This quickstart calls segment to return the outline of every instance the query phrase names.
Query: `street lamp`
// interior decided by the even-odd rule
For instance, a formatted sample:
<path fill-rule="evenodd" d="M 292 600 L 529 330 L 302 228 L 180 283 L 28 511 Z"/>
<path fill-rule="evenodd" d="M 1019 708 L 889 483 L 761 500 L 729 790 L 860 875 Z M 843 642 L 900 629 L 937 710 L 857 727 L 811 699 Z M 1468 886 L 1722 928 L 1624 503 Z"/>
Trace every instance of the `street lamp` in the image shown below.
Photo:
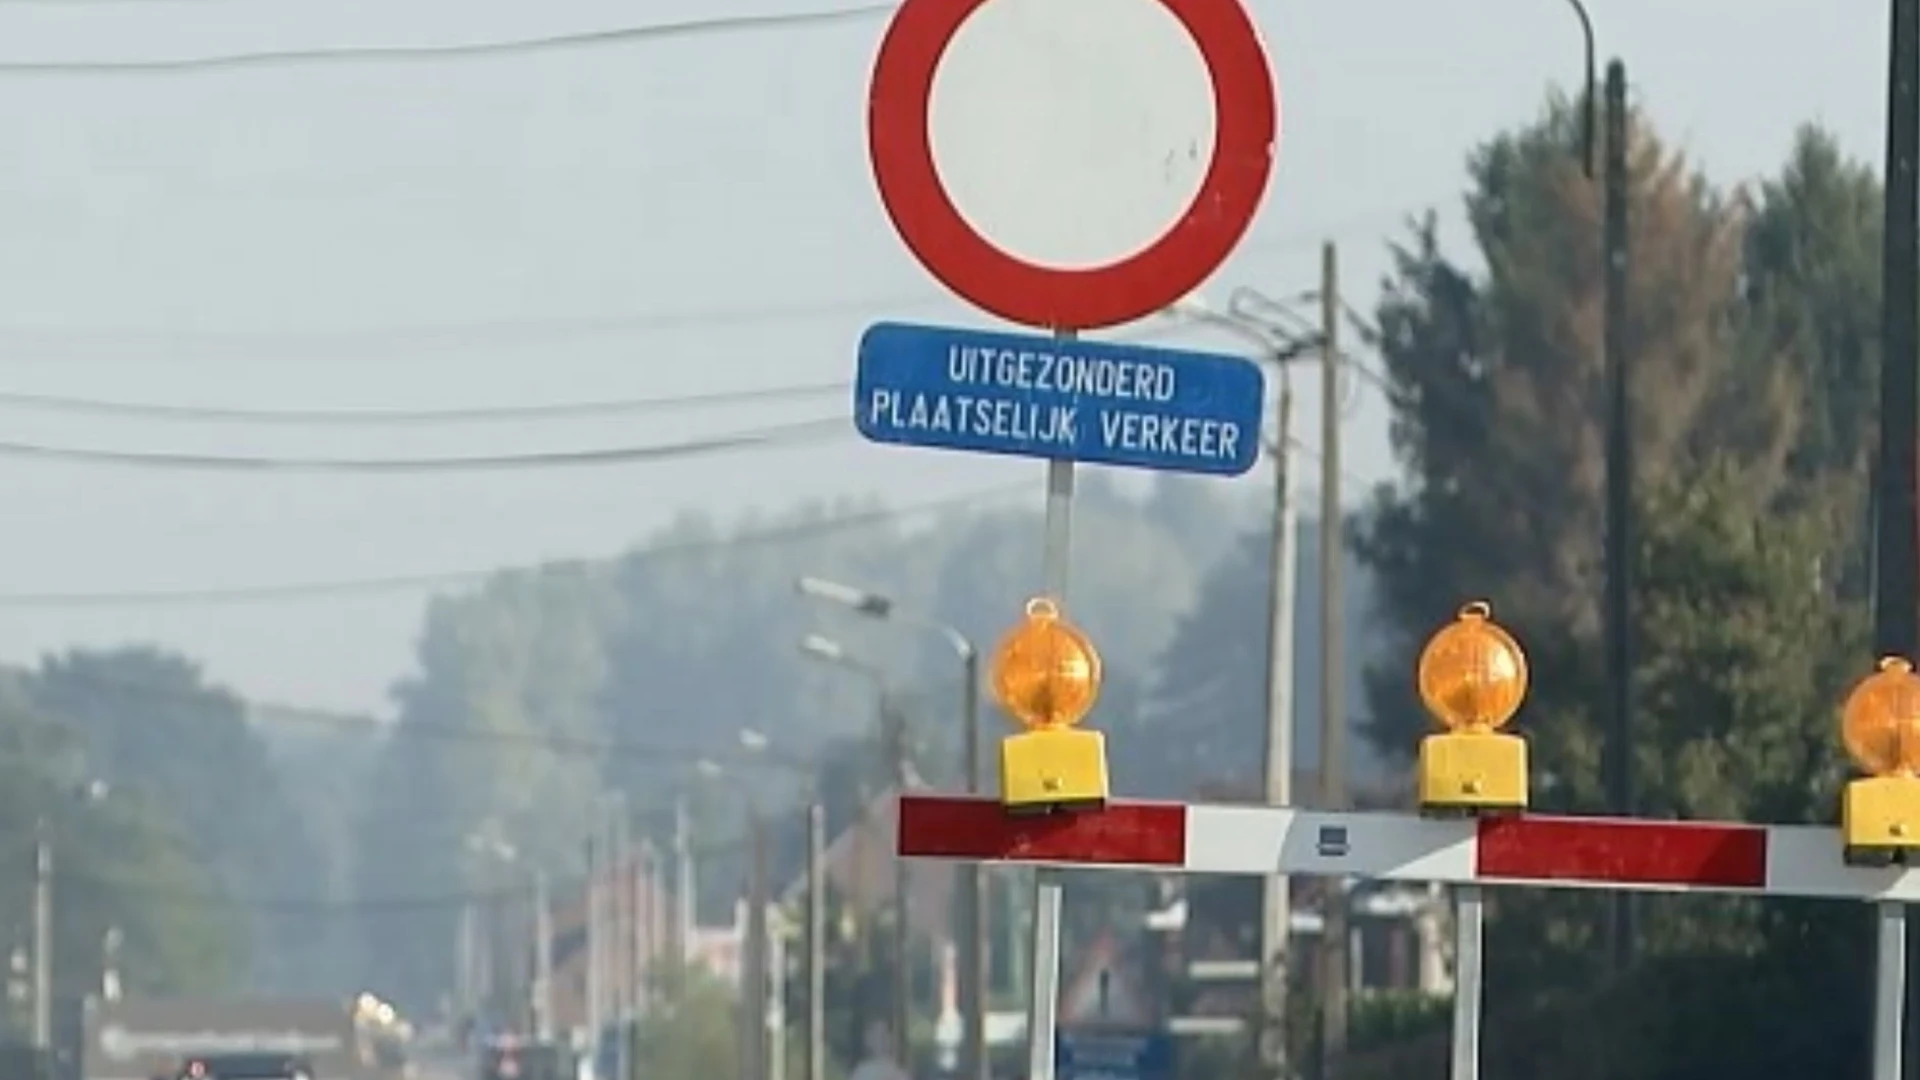
<path fill-rule="evenodd" d="M 32 1036 L 35 1049 L 50 1053 L 53 1035 L 52 1001 L 53 949 L 53 851 L 51 823 L 43 811 L 36 820 L 34 852 L 32 922 L 33 941 L 32 958 Z M 111 792 L 107 780 L 95 777 L 72 784 L 63 791 L 68 801 L 84 805 L 102 803 Z"/>
<path fill-rule="evenodd" d="M 874 677 L 878 678 L 878 671 L 852 657 L 838 641 L 817 633 L 809 633 L 801 639 L 799 646 L 802 653 L 827 663 L 872 673 Z"/>
<path fill-rule="evenodd" d="M 518 850 L 514 845 L 495 834 L 489 829 L 477 831 L 466 836 L 465 845 L 469 852 L 503 863 L 512 863 L 518 859 Z"/>
<path fill-rule="evenodd" d="M 840 605 L 872 617 L 886 618 L 893 614 L 894 605 L 891 599 L 883 595 L 848 585 L 812 576 L 803 576 L 796 581 L 796 589 L 802 595 Z"/>
<path fill-rule="evenodd" d="M 483 1010 L 496 1022 L 504 1020 L 514 1007 L 513 998 L 520 973 L 510 959 L 518 951 L 508 939 L 510 932 L 506 895 L 514 868 L 522 861 L 519 849 L 501 835 L 499 821 L 490 819 L 462 838 L 462 848 L 473 859 L 470 870 L 479 884 L 479 893 L 463 902 L 462 924 L 464 971 L 461 975 L 463 997 L 476 1015 Z"/>
<path fill-rule="evenodd" d="M 954 651 L 962 665 L 961 712 L 965 742 L 964 763 L 967 792 L 978 795 L 982 789 L 978 651 L 969 637 L 951 625 L 899 606 L 888 596 L 874 591 L 818 577 L 806 576 L 797 579 L 796 588 L 801 595 L 834 604 L 869 618 L 902 624 L 940 635 Z M 965 1010 L 960 1071 L 963 1080 L 991 1080 L 985 1035 L 988 923 L 985 873 L 977 862 L 961 866 L 961 996 Z"/>
<path fill-rule="evenodd" d="M 1579 22 L 1583 37 L 1584 53 L 1584 92 L 1582 114 L 1582 156 L 1583 170 L 1588 180 L 1594 176 L 1595 164 L 1596 128 L 1595 124 L 1596 72 L 1595 36 L 1590 15 L 1582 0 L 1568 0 Z"/>
<path fill-rule="evenodd" d="M 837 605 L 869 618 L 902 624 L 933 633 L 944 639 L 963 665 L 963 677 L 961 710 L 967 744 L 967 783 L 969 793 L 978 793 L 981 786 L 980 768 L 978 759 L 979 721 L 977 650 L 970 638 L 952 625 L 899 606 L 887 595 L 838 582 L 811 576 L 804 576 L 796 580 L 796 591 L 801 595 Z M 802 641 L 802 648 L 824 660 L 845 664 L 847 657 L 839 643 L 814 633 Z"/>
<path fill-rule="evenodd" d="M 803 637 L 799 644 L 803 654 L 855 673 L 869 680 L 875 687 L 883 737 L 887 742 L 896 797 L 904 793 L 907 781 L 905 740 L 901 721 L 896 717 L 885 673 L 881 668 L 851 653 L 839 641 L 813 632 Z M 897 1063 L 904 1069 L 910 1061 L 910 1046 L 907 1026 L 909 988 L 908 875 L 907 862 L 896 854 L 893 859 L 893 990 L 890 1023 Z"/>

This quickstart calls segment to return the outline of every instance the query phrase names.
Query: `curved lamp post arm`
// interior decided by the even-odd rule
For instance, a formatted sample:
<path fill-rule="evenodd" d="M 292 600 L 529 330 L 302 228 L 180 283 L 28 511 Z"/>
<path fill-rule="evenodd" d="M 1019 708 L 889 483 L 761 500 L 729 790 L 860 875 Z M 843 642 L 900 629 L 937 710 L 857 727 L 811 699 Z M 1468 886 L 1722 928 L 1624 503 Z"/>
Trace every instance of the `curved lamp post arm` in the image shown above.
<path fill-rule="evenodd" d="M 1590 180 L 1595 174 L 1596 122 L 1596 100 L 1597 90 L 1595 37 L 1591 17 L 1582 0 L 1568 0 L 1578 19 L 1583 37 L 1584 53 L 1584 87 L 1582 111 L 1582 162 L 1584 175 Z"/>
<path fill-rule="evenodd" d="M 975 654 L 973 641 L 955 627 L 931 616 L 897 605 L 892 598 L 880 593 L 840 582 L 812 576 L 803 576 L 794 583 L 799 594 L 831 603 L 869 618 L 897 622 L 930 632 L 942 638 L 963 661 Z"/>
<path fill-rule="evenodd" d="M 971 639 L 955 627 L 911 611 L 899 609 L 892 616 L 895 620 L 941 637 L 963 662 L 971 660 L 976 654 L 976 649 Z"/>

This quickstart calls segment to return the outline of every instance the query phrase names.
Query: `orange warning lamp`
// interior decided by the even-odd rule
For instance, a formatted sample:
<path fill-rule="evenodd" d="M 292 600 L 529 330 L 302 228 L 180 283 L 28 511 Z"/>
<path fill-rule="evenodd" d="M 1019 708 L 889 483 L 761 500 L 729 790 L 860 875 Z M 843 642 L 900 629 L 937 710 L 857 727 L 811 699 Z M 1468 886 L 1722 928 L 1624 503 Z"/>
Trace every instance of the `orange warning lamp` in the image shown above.
<path fill-rule="evenodd" d="M 1445 731 L 1424 737 L 1419 750 L 1418 791 L 1422 812 L 1438 814 L 1522 812 L 1528 804 L 1526 743 L 1518 736 L 1498 731 L 1518 712 L 1528 689 L 1529 672 L 1525 654 L 1515 639 L 1492 619 L 1490 606 L 1483 601 L 1464 605 L 1454 622 L 1440 629 L 1428 640 L 1418 659 L 1416 675 L 1418 693 L 1423 705 Z"/>
<path fill-rule="evenodd" d="M 1866 776 L 1847 783 L 1842 796 L 1843 858 L 1853 865 L 1888 865 L 1907 862 L 1910 853 L 1920 848 L 1920 677 L 1906 659 L 1891 657 L 1881 660 L 1876 671 L 1853 687 L 1841 709 L 1841 740 L 1848 755 Z"/>
<path fill-rule="evenodd" d="M 1103 806 L 1109 797 L 1109 783 L 1103 736 L 1099 732 L 1076 729 L 1097 701 L 1102 674 L 1100 656 L 1088 638 L 1064 619 L 1055 601 L 1039 598 L 1028 601 L 1023 619 L 998 643 L 991 658 L 989 681 L 994 698 L 1024 731 L 1003 739 L 1000 756 L 1002 804 L 1012 813 L 1036 813 Z"/>

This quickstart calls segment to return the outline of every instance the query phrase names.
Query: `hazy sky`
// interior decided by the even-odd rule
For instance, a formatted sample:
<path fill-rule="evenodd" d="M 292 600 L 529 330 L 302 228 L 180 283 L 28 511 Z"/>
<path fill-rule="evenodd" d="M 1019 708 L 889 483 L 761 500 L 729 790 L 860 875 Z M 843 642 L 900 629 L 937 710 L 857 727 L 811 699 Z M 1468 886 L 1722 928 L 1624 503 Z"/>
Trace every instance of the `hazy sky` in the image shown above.
<path fill-rule="evenodd" d="M 880 20 L 820 27 L 745 31 L 523 56 L 289 65 L 202 72 L 0 73 L 0 389 L 156 402 L 269 408 L 456 407 L 652 396 L 849 378 L 859 330 L 877 317 L 984 322 L 946 300 L 893 237 L 873 194 L 864 155 L 864 86 Z M 1038 464 L 869 447 L 842 437 L 692 462 L 536 472 L 386 477 L 176 473 L 0 457 L 0 493 L 8 502 L 0 593 L 175 589 L 407 575 L 615 551 L 683 507 L 727 514 L 809 496 L 872 493 L 912 502 L 1041 477 Z M 1471 143 L 1535 115 L 1550 84 L 1570 85 L 1580 69 L 1576 25 L 1562 0 L 1263 0 L 1255 5 L 1283 88 L 1282 146 L 1274 185 L 1250 240 L 1212 288 L 1251 284 L 1283 295 L 1314 287 L 1321 238 L 1339 241 L 1354 302 L 1371 304 L 1386 238 L 1405 213 L 1455 204 Z M 1799 122 L 1822 120 L 1857 154 L 1880 159 L 1886 5 L 1852 0 L 1590 0 L 1604 52 L 1625 57 L 1638 100 L 1719 179 L 1744 179 L 1775 167 Z M 270 48 L 475 41 L 700 17 L 827 8 L 831 0 L 45 0 L 0 0 L 0 63 L 151 58 Z M 384 710 L 386 686 L 411 666 L 423 590 L 239 604 L 0 608 L 0 658 L 21 660 L 74 643 L 158 640 L 206 658 L 216 676 L 271 700 Z M 178 424 L 0 409 L 0 440 L 134 449 L 313 455 L 460 455 L 651 442 L 846 412 L 831 395 L 770 406 L 518 425 L 392 429 Z M 1380 401 L 1363 393 L 1348 422 L 1350 483 L 1390 476 Z"/>

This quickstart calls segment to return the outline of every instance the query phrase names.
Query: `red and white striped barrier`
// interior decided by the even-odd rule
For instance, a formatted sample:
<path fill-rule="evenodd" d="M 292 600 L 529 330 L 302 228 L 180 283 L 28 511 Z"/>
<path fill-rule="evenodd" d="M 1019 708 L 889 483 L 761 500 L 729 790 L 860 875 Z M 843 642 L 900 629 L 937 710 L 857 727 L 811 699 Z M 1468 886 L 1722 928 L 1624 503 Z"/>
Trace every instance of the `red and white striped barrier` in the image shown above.
<path fill-rule="evenodd" d="M 1875 903 L 1878 931 L 1873 1068 L 1875 1080 L 1899 1078 L 1905 985 L 1905 904 L 1920 903 L 1920 869 L 1847 866 L 1839 828 L 1528 815 L 1474 819 L 1431 819 L 1409 814 L 1313 811 L 1282 807 L 1118 801 L 1096 810 L 1038 816 L 1010 816 L 997 799 L 907 794 L 899 802 L 897 852 L 901 857 L 1033 864 L 1038 866 L 1155 870 L 1206 874 L 1316 876 L 1439 883 L 1454 886 L 1455 985 L 1451 1076 L 1456 1080 L 1478 1080 L 1483 968 L 1484 886 L 1558 887 L 1643 892 L 1707 892 L 1851 900 Z M 1036 955 L 1057 958 L 1057 943 L 1036 932 Z"/>
<path fill-rule="evenodd" d="M 898 851 L 903 857 L 1095 867 L 1155 869 L 1210 874 L 1329 876 L 1466 885 L 1521 885 L 1657 892 L 1722 892 L 1905 903 L 1920 902 L 1920 869 L 1855 867 L 1843 863 L 1840 832 L 1832 828 L 1555 816 L 1441 820 L 1406 814 L 1315 811 L 1276 807 L 1118 801 L 1098 810 L 1033 817 L 1009 816 L 994 799 L 910 794 L 900 801 Z"/>

